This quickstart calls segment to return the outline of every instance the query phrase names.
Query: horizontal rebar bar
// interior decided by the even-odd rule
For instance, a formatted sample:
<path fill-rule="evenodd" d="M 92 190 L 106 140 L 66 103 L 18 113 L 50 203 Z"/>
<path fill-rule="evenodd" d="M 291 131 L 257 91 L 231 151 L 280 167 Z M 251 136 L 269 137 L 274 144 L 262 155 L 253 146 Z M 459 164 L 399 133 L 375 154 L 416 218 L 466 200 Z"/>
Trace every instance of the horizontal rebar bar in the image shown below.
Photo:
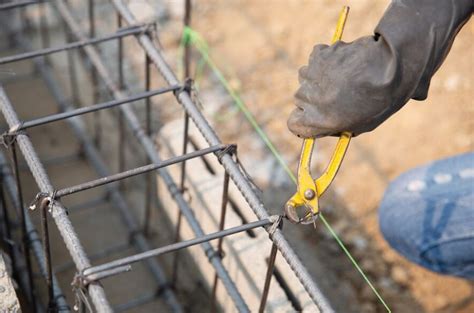
<path fill-rule="evenodd" d="M 211 153 L 222 151 L 229 146 L 221 144 L 215 146 L 195 151 L 159 162 L 150 164 L 115 174 L 111 175 L 87 182 L 59 190 L 53 193 L 54 197 L 54 200 L 69 195 L 108 184 L 152 171 L 178 163 L 198 157 Z"/>
<path fill-rule="evenodd" d="M 13 9 L 35 4 L 40 4 L 48 1 L 49 0 L 37 1 L 39 0 L 33 1 L 29 0 L 25 0 L 23 1 L 13 1 L 1 4 L 0 5 L 0 11 L 5 10 Z"/>
<path fill-rule="evenodd" d="M 282 255 L 297 277 L 313 301 L 319 308 L 322 312 L 333 312 L 331 305 L 312 278 L 311 276 L 284 236 L 281 230 L 277 229 L 272 236 L 272 240 L 277 246 Z M 233 159 L 230 155 L 224 155 L 221 159 L 222 165 L 229 174 L 234 183 L 258 218 L 263 219 L 268 218 L 269 215 L 259 197 L 255 192 L 251 184 L 242 172 L 239 165 Z M 219 138 L 202 113 L 197 105 L 193 101 L 189 93 L 185 91 L 177 95 L 177 99 L 182 105 L 192 119 L 197 128 L 206 140 L 210 146 L 222 143 Z M 142 34 L 137 36 L 138 41 L 162 75 L 166 82 L 170 85 L 174 85 L 180 83 L 161 53 L 147 34 Z M 120 14 L 125 22 L 130 25 L 136 24 L 136 20 L 132 13 L 122 0 L 112 0 L 113 5 Z"/>
<path fill-rule="evenodd" d="M 89 45 L 95 44 L 115 39 L 137 34 L 145 31 L 147 28 L 147 26 L 133 26 L 120 29 L 115 33 L 106 36 L 83 40 L 66 44 L 58 47 L 54 47 L 37 50 L 13 55 L 0 58 L 0 65 L 6 64 L 19 61 L 47 55 L 59 52 L 83 47 Z"/>
<path fill-rule="evenodd" d="M 272 218 L 257 221 L 241 225 L 191 239 L 175 243 L 162 247 L 119 259 L 103 264 L 86 269 L 82 272 L 85 277 L 86 275 L 86 279 L 91 279 L 90 275 L 122 266 L 130 265 L 148 258 L 159 256 L 167 253 L 172 252 L 216 239 L 221 238 L 252 229 L 270 225 L 279 219 L 277 217 L 273 218 Z"/>
<path fill-rule="evenodd" d="M 106 269 L 92 273 L 90 275 L 88 278 L 88 282 L 96 281 L 125 272 L 128 272 L 132 270 L 131 265 L 125 265 L 121 266 L 116 266 Z"/>
<path fill-rule="evenodd" d="M 75 231 L 67 215 L 65 208 L 56 201 L 52 207 L 52 215 L 59 231 L 71 256 L 76 263 L 76 267 L 80 270 L 90 267 L 90 263 Z M 54 190 L 44 168 L 39 159 L 30 139 L 24 134 L 17 134 L 16 140 L 21 151 L 35 179 L 38 186 L 41 191 L 49 194 L 53 192 Z M 102 312 L 113 312 L 106 298 L 103 287 L 97 284 L 91 284 L 89 287 L 89 293 L 96 308 Z M 4 116 L 7 123 L 10 127 L 19 123 L 19 119 L 2 86 L 0 84 L 0 108 Z"/>
<path fill-rule="evenodd" d="M 137 101 L 143 99 L 158 95 L 177 90 L 182 87 L 179 85 L 175 86 L 171 86 L 137 94 L 124 99 L 110 101 L 98 104 L 95 104 L 90 106 L 82 107 L 68 111 L 42 117 L 24 122 L 14 126 L 7 133 L 13 133 L 19 131 L 65 119 L 72 117 L 77 116 L 110 108 L 120 105 Z"/>
<path fill-rule="evenodd" d="M 126 105 L 119 107 L 123 114 L 126 123 L 142 145 L 150 159 L 156 163 L 161 161 L 153 141 L 148 137 L 142 128 L 138 119 L 128 103 Z M 188 204 L 165 167 L 158 170 L 172 196 L 176 201 L 179 208 L 183 213 L 196 236 L 202 236 L 204 233 L 200 225 Z M 249 312 L 248 306 L 243 299 L 235 284 L 230 277 L 221 260 L 217 255 L 210 258 L 212 264 L 239 312 Z M 92 46 L 87 46 L 83 49 L 90 63 L 98 72 L 104 83 L 116 99 L 126 98 L 124 94 L 111 78 L 111 76 L 96 49 Z M 67 6 L 62 2 L 55 2 L 53 6 L 60 14 L 67 24 L 74 35 L 79 38 L 83 38 L 84 36 L 79 25 L 72 16 Z M 207 242 L 200 245 L 204 251 L 215 251 L 211 245 Z"/>

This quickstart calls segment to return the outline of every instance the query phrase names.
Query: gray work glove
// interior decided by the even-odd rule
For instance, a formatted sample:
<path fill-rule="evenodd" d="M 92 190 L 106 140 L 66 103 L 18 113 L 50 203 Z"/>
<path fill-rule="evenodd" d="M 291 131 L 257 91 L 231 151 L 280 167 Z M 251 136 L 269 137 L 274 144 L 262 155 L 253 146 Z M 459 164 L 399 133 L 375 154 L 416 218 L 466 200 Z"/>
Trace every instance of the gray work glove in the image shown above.
<path fill-rule="evenodd" d="M 444 60 L 450 49 L 456 35 L 471 16 L 474 7 L 473 0 L 393 0 L 375 30 L 375 35 L 364 37 L 350 43 L 338 42 L 332 45 L 316 45 L 311 53 L 308 66 L 302 67 L 299 72 L 300 87 L 295 95 L 297 108 L 292 112 L 288 120 L 288 127 L 296 135 L 303 137 L 319 137 L 338 134 L 344 131 L 349 131 L 357 135 L 374 129 L 403 106 L 411 98 L 418 100 L 426 99 L 431 78 Z"/>

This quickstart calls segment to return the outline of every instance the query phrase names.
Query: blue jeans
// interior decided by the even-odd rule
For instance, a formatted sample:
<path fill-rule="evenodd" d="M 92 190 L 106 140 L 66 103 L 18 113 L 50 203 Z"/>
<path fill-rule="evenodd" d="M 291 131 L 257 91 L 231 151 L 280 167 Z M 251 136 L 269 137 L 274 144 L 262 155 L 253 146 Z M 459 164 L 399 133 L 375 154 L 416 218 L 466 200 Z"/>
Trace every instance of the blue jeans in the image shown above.
<path fill-rule="evenodd" d="M 457 276 L 469 279 L 474 279 L 474 152 L 469 153 L 438 161 L 411 170 L 403 174 L 390 184 L 384 196 L 379 211 L 379 222 L 382 233 L 391 246 L 406 258 L 426 268 L 439 273 Z"/>

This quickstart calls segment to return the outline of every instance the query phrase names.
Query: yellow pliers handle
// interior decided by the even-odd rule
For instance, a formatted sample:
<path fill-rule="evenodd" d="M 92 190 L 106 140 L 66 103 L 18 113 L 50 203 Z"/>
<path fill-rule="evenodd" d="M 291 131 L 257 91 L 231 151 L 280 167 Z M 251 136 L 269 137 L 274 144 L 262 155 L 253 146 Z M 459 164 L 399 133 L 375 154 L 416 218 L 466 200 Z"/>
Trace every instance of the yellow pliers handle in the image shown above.
<path fill-rule="evenodd" d="M 319 212 L 318 198 L 324 193 L 335 177 L 339 169 L 350 142 L 352 134 L 348 132 L 343 132 L 340 136 L 331 160 L 325 172 L 320 177 L 315 180 L 312 177 L 310 171 L 311 158 L 315 139 L 309 138 L 304 140 L 301 153 L 298 169 L 297 182 L 297 191 L 287 202 L 285 206 L 285 213 L 287 217 L 291 222 L 304 224 L 313 223 Z M 341 39 L 344 27 L 350 7 L 344 6 L 340 14 L 335 32 L 332 39 L 331 43 L 335 43 Z M 300 217 L 296 210 L 301 207 L 305 208 L 304 214 Z"/>

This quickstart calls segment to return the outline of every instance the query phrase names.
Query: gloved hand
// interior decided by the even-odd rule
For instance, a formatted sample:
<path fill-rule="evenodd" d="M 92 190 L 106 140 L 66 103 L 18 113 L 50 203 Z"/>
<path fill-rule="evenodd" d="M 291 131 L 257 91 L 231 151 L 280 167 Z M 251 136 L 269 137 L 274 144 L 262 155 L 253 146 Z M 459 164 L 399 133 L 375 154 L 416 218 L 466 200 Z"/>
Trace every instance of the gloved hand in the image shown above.
<path fill-rule="evenodd" d="M 311 53 L 308 66 L 301 68 L 299 72 L 300 87 L 295 95 L 297 108 L 292 112 L 288 120 L 288 127 L 296 135 L 303 137 L 319 137 L 338 134 L 344 131 L 348 131 L 356 135 L 373 130 L 405 104 L 411 98 L 418 100 L 426 99 L 431 78 L 444 60 L 449 51 L 456 35 L 473 13 L 473 0 L 393 0 L 375 30 L 375 35 L 361 38 L 351 43 L 337 42 L 331 46 L 323 45 L 316 45 Z"/>

